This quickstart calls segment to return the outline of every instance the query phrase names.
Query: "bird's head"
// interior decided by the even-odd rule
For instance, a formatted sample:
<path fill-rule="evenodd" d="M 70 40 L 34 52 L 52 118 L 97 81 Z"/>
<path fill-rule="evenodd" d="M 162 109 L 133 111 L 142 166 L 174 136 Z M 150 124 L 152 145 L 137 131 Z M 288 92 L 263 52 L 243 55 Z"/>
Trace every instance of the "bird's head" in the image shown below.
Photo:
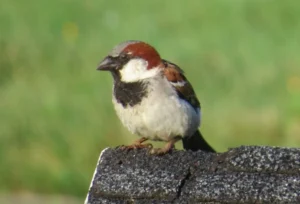
<path fill-rule="evenodd" d="M 119 79 L 124 82 L 134 82 L 149 78 L 154 77 L 160 73 L 161 69 L 162 61 L 159 54 L 155 49 L 155 48 L 148 44 L 144 42 L 138 41 L 127 41 L 118 45 L 111 51 L 109 55 L 105 57 L 99 65 L 97 70 L 106 70 L 112 72 L 113 76 L 117 76 L 121 78 Z"/>

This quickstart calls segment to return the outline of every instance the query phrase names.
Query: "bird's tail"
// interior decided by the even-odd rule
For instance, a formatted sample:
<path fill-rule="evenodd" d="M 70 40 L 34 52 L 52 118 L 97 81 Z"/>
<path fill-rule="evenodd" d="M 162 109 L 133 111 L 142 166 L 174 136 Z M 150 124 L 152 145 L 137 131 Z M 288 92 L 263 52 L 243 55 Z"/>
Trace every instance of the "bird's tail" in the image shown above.
<path fill-rule="evenodd" d="M 188 137 L 183 137 L 183 139 L 182 140 L 184 149 L 189 150 L 195 151 L 200 150 L 208 152 L 215 152 L 215 151 L 205 140 L 199 130 L 197 130 L 192 136 Z"/>

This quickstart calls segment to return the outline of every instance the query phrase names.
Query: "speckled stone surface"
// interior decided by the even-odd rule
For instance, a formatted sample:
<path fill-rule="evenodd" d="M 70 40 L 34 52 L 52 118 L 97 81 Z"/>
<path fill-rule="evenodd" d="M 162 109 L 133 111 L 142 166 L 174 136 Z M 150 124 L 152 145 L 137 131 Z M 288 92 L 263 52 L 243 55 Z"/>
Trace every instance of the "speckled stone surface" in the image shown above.
<path fill-rule="evenodd" d="M 111 203 L 120 204 L 127 203 L 147 204 L 154 203 L 191 203 L 300 203 L 300 149 L 294 148 L 263 147 L 257 146 L 243 146 L 238 148 L 232 149 L 225 153 L 217 154 L 201 152 L 179 151 L 174 150 L 170 153 L 163 156 L 157 156 L 149 155 L 145 149 L 139 150 L 125 151 L 109 148 L 102 151 L 89 191 L 86 201 L 89 204 Z"/>

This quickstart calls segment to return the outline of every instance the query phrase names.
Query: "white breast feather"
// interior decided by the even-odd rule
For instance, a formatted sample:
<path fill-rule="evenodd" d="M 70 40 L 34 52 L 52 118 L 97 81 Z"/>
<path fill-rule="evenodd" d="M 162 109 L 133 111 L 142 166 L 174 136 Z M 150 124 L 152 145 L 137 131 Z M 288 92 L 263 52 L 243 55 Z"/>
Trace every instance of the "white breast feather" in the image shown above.
<path fill-rule="evenodd" d="M 167 141 L 176 136 L 190 136 L 196 131 L 200 124 L 200 116 L 201 114 L 200 109 L 196 111 L 188 102 L 179 98 L 176 92 L 166 78 L 156 74 L 156 77 L 151 77 L 146 80 L 149 84 L 148 89 L 149 93 L 142 101 L 141 103 L 133 107 L 129 106 L 125 108 L 114 99 L 113 100 L 115 107 L 117 113 L 122 122 L 132 133 L 155 140 L 160 140 Z"/>

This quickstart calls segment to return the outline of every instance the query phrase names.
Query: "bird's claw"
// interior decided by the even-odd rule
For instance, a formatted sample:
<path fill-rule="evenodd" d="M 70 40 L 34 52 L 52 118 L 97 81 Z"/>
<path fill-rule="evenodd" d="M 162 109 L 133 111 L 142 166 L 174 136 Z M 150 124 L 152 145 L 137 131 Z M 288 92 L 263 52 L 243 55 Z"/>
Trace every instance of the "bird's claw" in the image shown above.
<path fill-rule="evenodd" d="M 170 149 L 164 148 L 151 148 L 153 149 L 149 150 L 149 153 L 153 155 L 162 155 L 166 154 L 171 151 L 171 147 Z"/>
<path fill-rule="evenodd" d="M 128 151 L 134 149 L 144 149 L 142 148 L 152 149 L 153 147 L 153 145 L 149 143 L 145 143 L 147 144 L 134 144 L 126 146 L 124 145 L 119 148 L 122 150 L 126 150 Z"/>

